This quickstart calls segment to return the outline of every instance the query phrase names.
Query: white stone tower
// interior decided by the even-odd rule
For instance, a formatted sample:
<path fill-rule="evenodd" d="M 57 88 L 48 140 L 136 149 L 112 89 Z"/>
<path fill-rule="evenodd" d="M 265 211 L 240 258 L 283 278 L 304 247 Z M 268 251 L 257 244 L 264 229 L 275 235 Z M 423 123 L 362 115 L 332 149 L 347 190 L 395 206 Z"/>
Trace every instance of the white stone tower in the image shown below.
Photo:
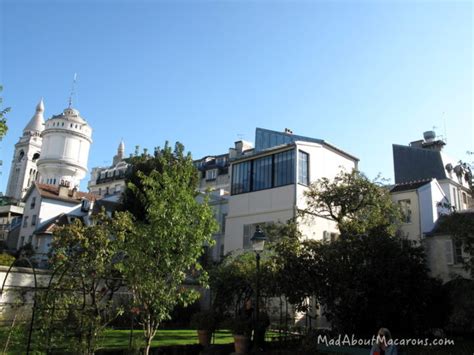
<path fill-rule="evenodd" d="M 44 105 L 42 99 L 38 104 L 34 115 L 26 126 L 23 131 L 23 135 L 15 146 L 14 154 L 7 186 L 6 195 L 20 201 L 25 194 L 27 190 L 36 179 L 38 174 L 37 163 L 40 155 L 42 144 L 42 139 L 41 134 L 44 129 Z"/>
<path fill-rule="evenodd" d="M 123 139 L 122 139 L 118 147 L 117 152 L 117 156 L 116 154 L 113 158 L 113 166 L 117 165 L 118 163 L 124 159 L 125 146 L 124 143 Z"/>
<path fill-rule="evenodd" d="M 92 133 L 92 129 L 88 124 L 80 115 L 76 109 L 70 107 L 64 110 L 62 114 L 54 116 L 47 120 L 45 124 L 45 128 L 42 134 L 43 141 L 40 160 L 37 163 L 40 174 L 40 182 L 55 185 L 64 185 L 73 188 L 79 186 L 80 180 L 84 178 L 87 172 L 87 165 Z"/>

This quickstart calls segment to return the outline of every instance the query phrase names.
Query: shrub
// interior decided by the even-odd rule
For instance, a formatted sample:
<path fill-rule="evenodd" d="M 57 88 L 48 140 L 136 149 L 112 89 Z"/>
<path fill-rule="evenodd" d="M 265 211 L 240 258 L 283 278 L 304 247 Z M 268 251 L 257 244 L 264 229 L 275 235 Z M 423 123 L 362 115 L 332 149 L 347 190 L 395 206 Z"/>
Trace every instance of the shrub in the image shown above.
<path fill-rule="evenodd" d="M 12 256 L 6 253 L 1 253 L 0 256 L 0 265 L 10 266 L 15 260 L 15 257 Z"/>

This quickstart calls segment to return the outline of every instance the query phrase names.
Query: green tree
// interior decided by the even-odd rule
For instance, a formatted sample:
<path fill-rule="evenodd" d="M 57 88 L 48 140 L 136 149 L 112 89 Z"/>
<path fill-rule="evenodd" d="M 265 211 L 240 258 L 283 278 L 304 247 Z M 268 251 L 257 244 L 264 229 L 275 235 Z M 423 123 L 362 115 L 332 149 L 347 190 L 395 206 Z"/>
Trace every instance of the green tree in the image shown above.
<path fill-rule="evenodd" d="M 256 257 L 253 251 L 231 253 L 209 270 L 209 278 L 212 300 L 212 308 L 219 314 L 236 315 L 243 306 L 246 300 L 252 299 L 255 295 L 256 285 Z M 261 254 L 260 269 L 260 280 L 265 280 L 260 283 L 260 293 L 262 298 L 266 297 L 275 296 L 277 292 L 276 283 L 275 264 L 273 258 L 274 254 L 271 251 L 267 250 Z"/>
<path fill-rule="evenodd" d="M 206 198 L 202 204 L 196 201 L 197 193 L 198 173 L 195 168 L 190 154 L 184 154 L 184 147 L 177 142 L 173 150 L 167 143 L 163 149 L 156 149 L 153 157 L 146 154 L 130 159 L 134 169 L 128 180 L 124 203 L 135 219 L 134 230 L 126 237 L 125 248 L 126 258 L 121 271 L 133 296 L 134 308 L 143 327 L 147 355 L 152 341 L 161 322 L 169 318 L 171 312 L 176 305 L 189 305 L 199 297 L 199 293 L 190 287 L 185 287 L 185 281 L 198 278 L 202 283 L 206 283 L 206 275 L 199 262 L 204 246 L 212 244 L 212 235 L 217 229 L 217 223 Z"/>
<path fill-rule="evenodd" d="M 0 106 L 0 141 L 4 135 L 7 133 L 8 128 L 6 122 L 6 115 L 10 110 L 10 108 L 9 107 L 5 108 L 3 108 Z M 1 105 L 3 101 L 3 100 L 0 96 L 0 105 Z M 3 86 L 0 85 L 0 93 L 3 89 Z"/>
<path fill-rule="evenodd" d="M 51 285 L 40 293 L 38 299 L 38 314 L 36 322 L 43 348 L 49 350 L 58 346 L 66 346 L 69 350 L 80 351 L 87 354 L 93 353 L 97 348 L 97 339 L 108 324 L 118 316 L 121 310 L 114 307 L 113 302 L 114 293 L 123 285 L 118 269 L 123 261 L 123 243 L 125 239 L 125 235 L 132 227 L 130 216 L 126 213 L 119 213 L 113 218 L 109 218 L 104 211 L 97 216 L 94 225 L 87 226 L 77 219 L 73 223 L 56 228 L 53 233 L 52 249 L 50 259 L 53 274 Z"/>
<path fill-rule="evenodd" d="M 305 194 L 307 199 L 307 208 L 303 211 L 303 215 L 314 215 L 331 219 L 337 222 L 341 234 L 363 234 L 375 228 L 383 234 L 386 230 L 390 235 L 394 235 L 397 229 L 397 222 L 400 218 L 399 208 L 392 202 L 388 189 L 384 188 L 377 180 L 371 181 L 359 171 L 354 170 L 350 172 L 342 171 L 333 179 L 323 178 L 312 184 Z"/>
<path fill-rule="evenodd" d="M 284 295 L 290 304 L 294 305 L 298 311 L 309 311 L 307 302 L 308 298 L 315 294 L 315 287 L 317 275 L 309 273 L 307 267 L 312 264 L 310 262 L 311 256 L 304 247 L 305 243 L 299 230 L 295 220 L 291 219 L 285 223 L 277 223 L 269 225 L 265 228 L 265 232 L 270 242 L 268 248 L 272 251 L 273 277 L 274 293 L 278 296 Z"/>
<path fill-rule="evenodd" d="M 439 302 L 435 298 L 441 286 L 440 282 L 429 277 L 422 246 L 413 246 L 410 241 L 376 233 L 367 235 L 348 235 L 330 243 L 322 243 L 315 241 L 308 241 L 303 244 L 304 263 L 306 265 L 302 270 L 309 275 L 303 276 L 309 283 L 308 287 L 316 296 L 319 303 L 324 306 L 323 313 L 331 323 L 335 329 L 341 332 L 368 335 L 383 326 L 397 332 L 415 332 L 442 325 L 441 312 L 434 306 Z"/>

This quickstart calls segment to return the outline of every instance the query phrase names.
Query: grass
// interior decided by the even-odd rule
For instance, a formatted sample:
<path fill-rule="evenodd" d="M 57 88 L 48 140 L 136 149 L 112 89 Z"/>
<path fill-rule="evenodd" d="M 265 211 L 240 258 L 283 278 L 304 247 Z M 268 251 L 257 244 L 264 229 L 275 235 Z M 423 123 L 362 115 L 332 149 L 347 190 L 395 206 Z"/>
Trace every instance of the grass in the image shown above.
<path fill-rule="evenodd" d="M 159 329 L 152 342 L 152 347 L 158 347 L 184 345 L 191 345 L 198 344 L 198 339 L 196 330 L 190 329 Z M 98 340 L 99 349 L 128 349 L 130 342 L 130 330 L 123 330 L 107 329 L 104 333 Z M 26 348 L 26 334 L 17 334 L 13 338 L 10 345 L 8 354 L 14 354 L 23 352 Z M 213 344 L 229 344 L 234 342 L 231 332 L 226 330 L 219 330 L 214 333 Z M 141 329 L 133 330 L 133 348 L 144 347 L 143 331 Z M 0 353 L 1 353 L 9 329 L 5 327 L 0 328 Z M 269 332 L 269 336 L 277 336 L 278 333 Z M 32 347 L 34 350 L 34 343 Z"/>
<path fill-rule="evenodd" d="M 197 334 L 196 330 L 186 329 L 163 329 L 158 331 L 152 343 L 152 347 L 156 347 L 180 345 L 187 345 L 198 344 Z M 128 348 L 130 339 L 130 330 L 114 330 L 110 329 L 105 331 L 103 338 L 99 340 L 100 348 L 111 349 L 124 349 Z M 233 335 L 228 331 L 224 330 L 220 330 L 215 333 L 214 338 L 215 344 L 224 344 L 233 343 Z M 143 331 L 139 330 L 133 330 L 133 340 L 140 343 L 136 345 L 143 345 Z"/>

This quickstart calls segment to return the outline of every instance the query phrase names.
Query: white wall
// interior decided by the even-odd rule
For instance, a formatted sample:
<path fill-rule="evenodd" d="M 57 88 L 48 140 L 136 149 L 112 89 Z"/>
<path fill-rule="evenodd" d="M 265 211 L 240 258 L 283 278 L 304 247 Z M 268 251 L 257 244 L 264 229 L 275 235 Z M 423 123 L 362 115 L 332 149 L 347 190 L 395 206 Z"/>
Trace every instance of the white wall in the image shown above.
<path fill-rule="evenodd" d="M 410 200 L 411 216 L 411 222 L 407 223 L 402 223 L 400 227 L 403 237 L 406 237 L 410 240 L 420 242 L 422 237 L 421 224 L 421 220 L 418 195 L 416 190 L 410 190 L 408 191 L 397 192 L 391 194 L 392 201 L 397 204 L 402 200 Z"/>
<path fill-rule="evenodd" d="M 469 273 L 464 269 L 462 264 L 449 264 L 447 255 L 452 253 L 452 241 L 450 236 L 444 235 L 433 236 L 427 237 L 425 241 L 425 248 L 427 256 L 427 261 L 431 276 L 439 278 L 444 282 L 449 281 L 457 276 L 460 276 L 466 278 L 470 278 Z"/>
<path fill-rule="evenodd" d="M 333 150 L 318 144 L 306 142 L 297 142 L 297 150 L 301 150 L 309 154 L 309 179 L 311 184 L 324 177 L 332 179 L 343 170 L 348 172 L 357 167 L 357 162 L 348 158 Z M 337 225 L 333 220 L 319 217 L 306 217 L 298 221 L 299 229 L 305 238 L 312 239 L 322 239 L 324 232 L 335 233 L 339 233 Z M 298 209 L 302 210 L 307 207 L 305 193 L 309 187 L 297 183 L 296 188 L 296 204 Z M 297 159 L 297 165 L 296 170 L 298 173 L 298 166 L 299 162 Z M 296 178 L 299 176 L 296 173 Z"/>
<path fill-rule="evenodd" d="M 270 222 L 280 222 L 284 223 L 289 219 L 294 217 L 295 195 L 295 185 L 293 184 L 276 188 L 230 196 L 229 201 L 229 209 L 227 218 L 225 238 L 225 253 L 238 249 L 243 248 L 243 231 L 244 225 L 250 224 Z"/>
<path fill-rule="evenodd" d="M 290 185 L 264 190 L 229 196 L 229 213 L 227 219 L 225 243 L 225 252 L 243 248 L 243 239 L 244 225 L 269 222 L 279 222 L 284 223 L 295 216 L 296 210 L 306 208 L 304 193 L 307 187 L 296 183 Z M 316 143 L 296 142 L 295 147 L 295 180 L 298 181 L 298 149 L 309 154 L 309 165 L 310 183 L 324 177 L 332 178 L 343 169 L 350 171 L 357 166 L 357 162 L 342 155 L 336 151 Z M 324 231 L 338 233 L 336 223 L 330 220 L 322 218 L 313 218 L 298 221 L 300 230 L 306 238 L 312 238 L 321 239 Z M 269 154 L 274 153 L 269 150 Z"/>

